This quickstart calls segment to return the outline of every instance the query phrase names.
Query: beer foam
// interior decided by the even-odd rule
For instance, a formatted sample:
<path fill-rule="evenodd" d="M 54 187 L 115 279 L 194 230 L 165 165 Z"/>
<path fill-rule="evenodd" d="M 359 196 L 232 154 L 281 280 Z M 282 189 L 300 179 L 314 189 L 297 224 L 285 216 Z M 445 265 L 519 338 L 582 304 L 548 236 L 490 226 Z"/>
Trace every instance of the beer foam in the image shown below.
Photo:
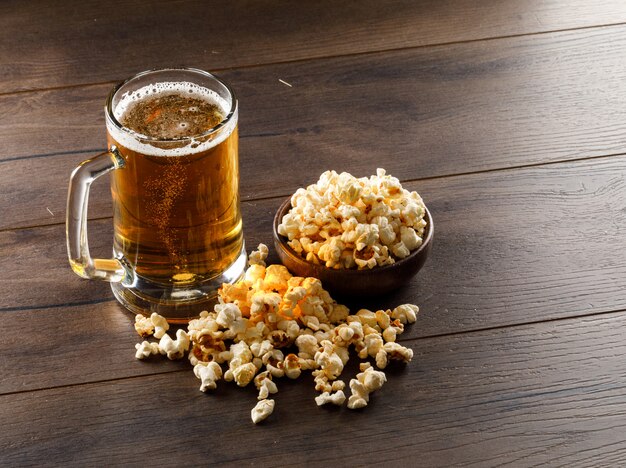
<path fill-rule="evenodd" d="M 190 142 L 186 146 L 169 149 L 158 148 L 148 143 L 140 141 L 141 135 L 131 131 L 121 129 L 108 118 L 106 122 L 108 132 L 118 143 L 133 151 L 152 156 L 164 156 L 168 157 L 194 154 L 206 151 L 224 141 L 236 127 L 238 116 L 236 112 L 214 138 L 207 141 L 198 141 L 194 137 L 184 138 Z M 182 82 L 161 82 L 148 85 L 133 91 L 124 93 L 113 111 L 115 118 L 119 122 L 126 111 L 135 103 L 151 95 L 181 93 L 187 96 L 208 101 L 218 106 L 223 115 L 227 116 L 231 107 L 227 101 L 214 91 L 190 82 Z"/>

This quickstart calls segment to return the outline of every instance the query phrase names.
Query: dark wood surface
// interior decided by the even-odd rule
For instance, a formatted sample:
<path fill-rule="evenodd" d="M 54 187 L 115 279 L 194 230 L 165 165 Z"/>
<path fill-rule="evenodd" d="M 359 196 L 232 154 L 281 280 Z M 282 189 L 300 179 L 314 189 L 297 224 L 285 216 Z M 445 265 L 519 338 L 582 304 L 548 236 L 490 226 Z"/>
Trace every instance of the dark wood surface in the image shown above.
<path fill-rule="evenodd" d="M 0 74 L 0 93 L 125 79 L 133 71 L 176 65 L 195 65 L 211 70 L 262 65 L 268 63 L 306 60 L 334 55 L 358 54 L 386 50 L 607 25 L 626 21 L 622 0 L 490 0 L 479 2 L 471 0 L 398 0 L 381 3 L 374 0 L 337 2 L 330 0 L 316 2 L 256 1 L 235 0 L 227 5 L 214 1 L 188 0 L 139 2 L 131 0 L 112 0 L 103 5 L 101 1 L 64 2 L 8 0 L 0 4 L 0 53 L 4 59 Z"/>
<path fill-rule="evenodd" d="M 240 154 L 243 200 L 289 195 L 328 168 L 364 175 L 371 174 L 382 162 L 389 172 L 410 180 L 626 153 L 626 106 L 615 95 L 626 78 L 626 26 L 609 27 L 511 38 L 324 59 L 222 72 L 223 77 L 233 83 L 241 102 L 241 137 Z M 84 159 L 105 148 L 103 103 L 111 84 L 0 96 L 0 107 L 13 110 L 0 116 L 0 138 L 3 143 L 0 194 L 15 201 L 0 220 L 0 228 L 21 227 L 63 222 L 49 212 L 62 213 L 66 204 L 68 170 Z M 95 218 L 111 213 L 106 184 L 101 183 L 89 210 Z M 277 167 L 293 166 L 293 170 L 282 173 L 281 184 L 271 183 Z M 26 170 L 34 173 L 31 183 L 24 185 L 21 177 Z M 292 84 L 291 88 L 278 82 L 279 77 Z"/>
<path fill-rule="evenodd" d="M 623 466 L 626 462 L 626 293 L 626 145 L 626 3 L 572 0 L 375 2 L 155 2 L 122 0 L 111 2 L 3 2 L 0 6 L 0 405 L 0 465 L 168 465 L 347 466 L 371 464 L 409 466 Z M 349 299 L 350 307 L 383 307 L 414 301 L 423 311 L 400 340 L 415 351 L 414 363 L 389 369 L 387 382 L 363 411 L 315 407 L 312 378 L 279 382 L 276 411 L 263 425 L 252 425 L 249 414 L 257 392 L 222 383 L 214 394 L 202 394 L 187 362 L 135 361 L 133 317 L 114 300 L 108 284 L 81 280 L 69 268 L 65 246 L 65 205 L 70 171 L 81 161 L 104 149 L 103 101 L 113 83 L 140 70 L 170 65 L 187 65 L 217 71 L 235 87 L 240 101 L 240 152 L 244 229 L 249 250 L 260 242 L 271 245 L 271 217 L 285 197 L 330 168 L 364 177 L 382 166 L 424 197 L 436 223 L 434 248 L 425 268 L 405 289 L 367 301 Z M 90 199 L 90 245 L 94 254 L 109 256 L 111 241 L 111 201 L 106 181 L 97 182 Z"/>

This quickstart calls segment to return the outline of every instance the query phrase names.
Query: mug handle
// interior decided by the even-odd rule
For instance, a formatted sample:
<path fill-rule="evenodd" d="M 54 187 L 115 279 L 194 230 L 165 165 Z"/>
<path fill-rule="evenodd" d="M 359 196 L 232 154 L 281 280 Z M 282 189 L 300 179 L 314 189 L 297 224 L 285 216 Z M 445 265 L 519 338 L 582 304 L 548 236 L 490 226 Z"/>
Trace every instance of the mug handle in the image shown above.
<path fill-rule="evenodd" d="M 124 168 L 124 159 L 115 146 L 111 145 L 110 150 L 82 162 L 72 173 L 70 179 L 67 207 L 66 234 L 69 262 L 74 272 L 83 278 L 92 279 L 98 279 L 110 282 L 120 282 L 127 277 L 127 273 L 121 262 L 116 258 L 104 259 L 95 259 L 90 256 L 88 244 L 87 229 L 87 217 L 89 192 L 92 182 L 101 176 L 115 169 Z"/>

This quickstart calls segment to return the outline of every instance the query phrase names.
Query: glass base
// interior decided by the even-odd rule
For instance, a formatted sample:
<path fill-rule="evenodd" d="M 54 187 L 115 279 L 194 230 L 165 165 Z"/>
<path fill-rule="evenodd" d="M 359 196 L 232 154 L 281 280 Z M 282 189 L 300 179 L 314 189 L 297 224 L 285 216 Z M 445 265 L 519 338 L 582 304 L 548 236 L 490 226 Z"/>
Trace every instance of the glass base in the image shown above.
<path fill-rule="evenodd" d="M 151 283 L 139 278 L 131 286 L 125 286 L 121 283 L 111 283 L 111 288 L 115 297 L 122 305 L 135 314 L 149 315 L 154 312 L 166 318 L 169 323 L 178 324 L 185 324 L 190 320 L 198 317 L 200 313 L 205 310 L 212 311 L 214 305 L 218 303 L 218 289 L 224 283 L 234 283 L 240 280 L 245 272 L 247 260 L 245 245 L 243 245 L 240 253 L 234 263 L 220 275 L 216 277 L 201 283 L 183 286 L 166 286 L 159 284 Z"/>

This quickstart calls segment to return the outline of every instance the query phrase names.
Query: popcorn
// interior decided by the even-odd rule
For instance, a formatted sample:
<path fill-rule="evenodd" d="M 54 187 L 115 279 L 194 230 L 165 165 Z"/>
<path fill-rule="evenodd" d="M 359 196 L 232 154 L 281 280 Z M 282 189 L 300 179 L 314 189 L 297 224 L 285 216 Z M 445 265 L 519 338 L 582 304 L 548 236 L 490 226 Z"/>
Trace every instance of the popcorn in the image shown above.
<path fill-rule="evenodd" d="M 401 259 L 406 257 L 410 255 L 410 251 L 408 247 L 401 241 L 393 245 L 391 249 L 393 254 L 398 258 Z"/>
<path fill-rule="evenodd" d="M 135 319 L 134 327 L 140 337 L 146 337 L 152 335 L 154 331 L 154 325 L 150 319 L 150 318 L 144 316 L 140 314 L 136 314 Z"/>
<path fill-rule="evenodd" d="M 275 401 L 271 399 L 263 399 L 257 403 L 255 407 L 252 409 L 251 414 L 252 421 L 256 424 L 264 420 L 271 415 L 274 409 L 275 405 Z"/>
<path fill-rule="evenodd" d="M 339 390 L 334 393 L 324 392 L 315 398 L 316 405 L 321 406 L 330 403 L 340 406 L 346 401 L 346 397 L 343 391 Z"/>
<path fill-rule="evenodd" d="M 249 265 L 260 265 L 264 267 L 266 266 L 265 261 L 267 257 L 269 252 L 268 248 L 265 244 L 261 243 L 257 246 L 257 250 L 251 252 L 248 258 L 249 262 Z"/>
<path fill-rule="evenodd" d="M 217 386 L 216 382 L 222 377 L 222 370 L 219 364 L 213 361 L 211 362 L 201 362 L 194 366 L 193 370 L 196 377 L 201 380 L 200 391 L 205 392 L 208 390 L 214 390 Z"/>
<path fill-rule="evenodd" d="M 372 327 L 377 327 L 377 318 L 375 313 L 366 309 L 361 309 L 355 314 L 359 319 L 363 325 L 368 325 Z"/>
<path fill-rule="evenodd" d="M 311 359 L 301 358 L 299 356 L 298 361 L 301 370 L 312 370 L 317 368 L 317 365 L 314 359 Z"/>
<path fill-rule="evenodd" d="M 229 364 L 229 368 L 224 375 L 224 379 L 228 381 L 234 380 L 237 384 L 239 386 L 243 387 L 249 384 L 257 373 L 257 368 L 252 361 L 253 356 L 249 347 L 245 341 L 240 341 L 237 343 L 232 345 L 230 349 L 232 356 Z"/>
<path fill-rule="evenodd" d="M 255 282 L 264 278 L 266 270 L 265 265 L 253 264 L 246 270 L 244 278 L 244 282 L 252 284 L 257 283 Z"/>
<path fill-rule="evenodd" d="M 322 392 L 326 391 L 328 392 L 332 391 L 333 381 L 338 378 L 349 358 L 348 348 L 336 345 L 328 340 L 324 340 L 320 343 L 321 349 L 316 353 L 314 358 L 318 368 L 313 373 L 316 390 Z"/>
<path fill-rule="evenodd" d="M 314 331 L 318 331 L 320 328 L 320 324 L 319 320 L 316 316 L 308 315 L 301 318 L 304 325 Z"/>
<path fill-rule="evenodd" d="M 363 331 L 362 325 L 360 321 L 355 321 L 342 324 L 333 329 L 332 338 L 333 343 L 341 348 L 346 348 L 350 345 L 353 344 L 360 349 L 362 347 Z"/>
<path fill-rule="evenodd" d="M 137 351 L 135 355 L 136 359 L 144 359 L 150 357 L 151 355 L 155 355 L 159 354 L 159 347 L 158 343 L 152 343 L 147 341 L 143 341 L 143 342 L 139 344 L 134 345 Z"/>
<path fill-rule="evenodd" d="M 364 346 L 359 353 L 359 357 L 363 359 L 367 358 L 369 356 L 375 358 L 379 352 L 383 349 L 384 344 L 383 339 L 380 334 L 376 333 L 369 333 L 364 338 Z"/>
<path fill-rule="evenodd" d="M 411 304 L 404 304 L 397 307 L 393 310 L 391 314 L 391 318 L 400 320 L 401 324 L 414 323 L 416 320 L 416 316 L 419 311 L 419 307 L 415 305 Z"/>
<path fill-rule="evenodd" d="M 422 238 L 418 236 L 415 230 L 411 228 L 404 226 L 400 226 L 400 236 L 402 242 L 409 251 L 414 250 L 419 247 L 422 243 Z"/>
<path fill-rule="evenodd" d="M 314 358 L 315 354 L 318 352 L 319 348 L 317 339 L 311 335 L 301 335 L 296 338 L 295 343 L 299 350 L 298 357 L 308 359 Z"/>
<path fill-rule="evenodd" d="M 226 345 L 222 338 L 222 333 L 213 332 L 208 328 L 204 328 L 199 332 L 195 330 L 190 330 L 189 334 L 190 338 L 193 342 L 189 356 L 190 363 L 195 366 L 199 362 L 203 362 L 214 361 L 218 363 L 224 362 L 232 358 L 232 353 L 226 349 Z"/>
<path fill-rule="evenodd" d="M 264 357 L 262 361 L 265 365 L 267 370 L 270 372 L 273 377 L 279 378 L 285 376 L 284 367 L 284 357 L 283 353 L 279 350 L 273 350 Z"/>
<path fill-rule="evenodd" d="M 265 290 L 279 292 L 285 292 L 288 287 L 288 281 L 292 276 L 287 269 L 287 268 L 282 265 L 271 265 L 266 268 L 266 272 L 263 286 Z"/>
<path fill-rule="evenodd" d="M 273 350 L 273 346 L 269 340 L 259 341 L 253 342 L 250 346 L 250 350 L 255 358 L 261 358 L 263 363 L 264 357 Z"/>
<path fill-rule="evenodd" d="M 419 194 L 403 189 L 398 179 L 386 174 L 385 169 L 377 169 L 376 174 L 368 178 L 356 178 L 348 173 L 338 174 L 334 171 L 327 171 L 321 174 L 316 184 L 309 185 L 306 189 L 300 187 L 291 197 L 291 211 L 284 215 L 277 232 L 288 239 L 288 245 L 306 260 L 315 264 L 323 264 L 329 268 L 357 268 L 362 269 L 391 264 L 407 256 L 422 244 L 425 225 L 425 206 Z"/>
<path fill-rule="evenodd" d="M 322 369 L 317 369 L 312 372 L 314 379 L 315 386 L 315 390 L 319 392 L 332 392 L 332 384 L 328 377 Z"/>
<path fill-rule="evenodd" d="M 242 314 L 238 307 L 234 304 L 227 304 L 217 304 L 215 307 L 215 312 L 217 312 L 217 316 L 215 318 L 215 323 L 219 326 L 225 328 L 229 328 L 238 320 L 242 318 Z"/>
<path fill-rule="evenodd" d="M 272 381 L 272 377 L 268 370 L 257 375 L 254 379 L 254 383 L 259 392 L 258 400 L 263 400 L 268 398 L 269 394 L 274 394 L 278 392 L 278 389 L 276 383 Z"/>
<path fill-rule="evenodd" d="M 195 340 L 197 335 L 202 332 L 210 333 L 214 333 L 218 331 L 219 327 L 215 320 L 216 318 L 216 313 L 210 313 L 206 311 L 201 311 L 199 318 L 190 321 L 188 325 L 188 332 L 191 338 Z"/>
<path fill-rule="evenodd" d="M 261 291 L 253 294 L 250 309 L 250 317 L 258 321 L 263 316 L 270 314 L 274 315 L 268 316 L 273 318 L 272 322 L 276 322 L 277 320 L 276 314 L 278 313 L 278 308 L 282 299 L 279 293 Z"/>
<path fill-rule="evenodd" d="M 167 355 L 168 359 L 173 360 L 179 359 L 183 357 L 185 352 L 189 349 L 190 343 L 189 335 L 183 329 L 178 329 L 176 335 L 177 340 L 173 340 L 168 334 L 164 334 L 161 338 L 158 344 L 159 352 L 164 355 Z"/>
<path fill-rule="evenodd" d="M 331 389 L 332 392 L 337 392 L 344 389 L 345 387 L 345 382 L 341 380 L 336 380 L 332 382 Z"/>
<path fill-rule="evenodd" d="M 377 325 L 383 330 L 387 329 L 390 325 L 391 320 L 390 319 L 390 310 L 387 314 L 384 310 L 380 310 L 375 313 L 375 314 Z"/>
<path fill-rule="evenodd" d="M 348 401 L 348 408 L 353 409 L 363 408 L 368 405 L 370 393 L 381 388 L 386 381 L 386 377 L 383 372 L 374 370 L 375 369 L 366 363 L 361 365 L 361 373 L 357 374 L 356 379 L 352 379 L 350 382 L 350 388 L 352 393 Z"/>
<path fill-rule="evenodd" d="M 272 345 L 276 348 L 280 348 L 288 346 L 291 342 L 290 338 L 285 331 L 281 330 L 273 330 L 268 336 Z"/>
<path fill-rule="evenodd" d="M 290 343 L 296 340 L 300 334 L 300 328 L 298 324 L 295 320 L 282 320 L 277 323 L 278 329 L 284 331 L 288 338 Z"/>
<path fill-rule="evenodd" d="M 150 317 L 151 322 L 154 326 L 154 338 L 161 339 L 165 334 L 169 328 L 169 324 L 165 318 L 156 313 L 152 313 Z"/>
<path fill-rule="evenodd" d="M 331 310 L 328 315 L 328 319 L 330 323 L 337 324 L 346 320 L 349 314 L 349 309 L 344 305 L 339 304 L 335 304 L 330 306 Z"/>
<path fill-rule="evenodd" d="M 403 333 L 404 329 L 403 324 L 397 319 L 390 323 L 390 324 L 382 333 L 383 338 L 388 342 L 395 342 L 397 335 Z"/>
<path fill-rule="evenodd" d="M 413 356 L 413 351 L 409 348 L 407 348 L 397 343 L 393 342 L 388 342 L 382 347 L 387 354 L 390 359 L 398 360 L 407 363 L 411 361 Z"/>
<path fill-rule="evenodd" d="M 335 302 L 317 278 L 293 277 L 284 266 L 254 264 L 249 267 L 241 281 L 235 284 L 223 284 L 219 291 L 219 302 L 212 311 L 202 311 L 198 318 L 190 321 L 187 330 L 178 330 L 174 340 L 165 332 L 169 326 L 163 317 L 154 314 L 149 318 L 135 318 L 137 332 L 161 334 L 159 343 L 142 342 L 136 345 L 136 358 L 141 359 L 160 353 L 171 359 L 181 359 L 186 353 L 203 392 L 215 389 L 220 378 L 243 387 L 253 382 L 258 391 L 259 402 L 251 412 L 253 421 L 258 422 L 270 415 L 276 403 L 268 398 L 279 390 L 274 379 L 285 377 L 296 380 L 304 371 L 311 371 L 318 394 L 316 405 L 331 404 L 342 405 L 346 399 L 346 384 L 340 377 L 353 349 L 361 360 L 373 358 L 378 369 L 384 369 L 390 360 L 410 362 L 414 351 L 395 342 L 397 336 L 404 331 L 404 325 L 415 321 L 419 308 L 408 303 L 390 310 L 371 311 L 363 308 L 351 316 L 348 307 Z M 356 378 L 350 381 L 351 394 L 347 404 L 352 409 L 367 405 L 370 393 L 385 383 L 385 374 L 365 362 Z M 384 200 L 378 190 L 368 194 L 361 191 L 356 205 L 362 210 L 365 205 L 363 198 L 379 212 L 386 211 L 375 204 Z M 339 227 L 330 218 L 332 209 L 325 212 L 311 214 L 314 225 Z M 327 261 L 336 261 L 333 246 L 341 245 L 336 241 L 321 252 Z M 347 185 L 342 197 L 349 199 L 357 193 Z M 321 250 L 319 246 L 302 241 L 303 248 Z M 399 204 L 388 209 L 402 211 L 407 205 Z M 332 231 L 327 230 L 328 239 L 337 238 Z M 366 247 L 359 255 L 367 253 L 371 247 Z M 307 194 L 299 193 L 297 200 Z M 372 252 L 382 258 L 375 248 Z M 356 223 L 364 221 L 361 215 Z"/>

